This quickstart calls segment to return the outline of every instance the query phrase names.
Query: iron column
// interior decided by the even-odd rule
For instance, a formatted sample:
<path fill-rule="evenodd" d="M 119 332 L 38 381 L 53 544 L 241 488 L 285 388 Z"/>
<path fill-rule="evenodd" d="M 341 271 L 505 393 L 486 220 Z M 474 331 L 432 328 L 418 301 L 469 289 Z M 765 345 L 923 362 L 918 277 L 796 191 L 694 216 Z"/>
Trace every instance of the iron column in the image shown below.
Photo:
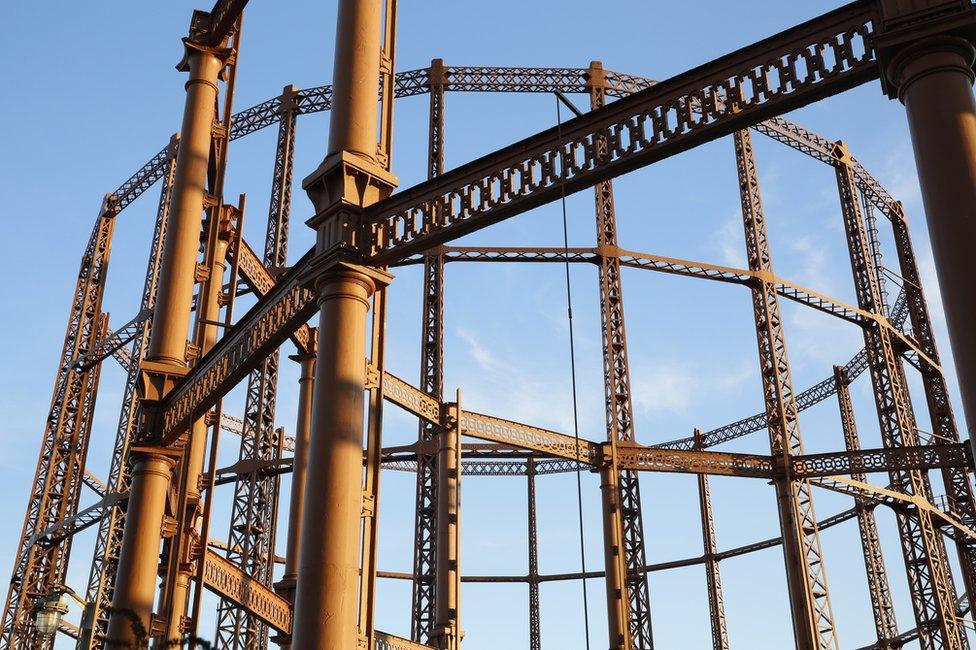
<path fill-rule="evenodd" d="M 392 276 L 362 264 L 363 208 L 389 195 L 397 180 L 376 161 L 378 88 L 381 40 L 382 0 L 340 0 L 337 24 L 333 103 L 328 154 L 318 169 L 302 182 L 317 212 L 307 224 L 317 230 L 316 257 L 306 278 L 318 294 L 319 318 L 318 355 L 313 392 L 313 402 L 292 642 L 295 649 L 347 650 L 360 644 L 358 593 L 362 502 L 363 435 L 366 370 L 365 328 L 369 299 L 378 286 L 388 283 Z"/>
<path fill-rule="evenodd" d="M 604 443 L 604 462 L 600 470 L 606 576 L 607 619 L 610 650 L 627 650 L 631 647 L 626 576 L 626 568 L 624 563 L 620 506 L 619 471 L 614 461 L 611 443 Z"/>
<path fill-rule="evenodd" d="M 308 459 L 308 447 L 311 422 L 311 414 L 313 395 L 313 383 L 316 364 L 314 331 L 309 343 L 313 347 L 307 353 L 290 357 L 300 363 L 298 414 L 295 433 L 294 454 L 284 572 L 283 577 L 275 586 L 278 593 L 294 604 L 300 550 L 301 524 L 304 508 L 304 496 Z M 290 641 L 283 640 L 279 645 L 283 648 L 290 648 Z"/>
<path fill-rule="evenodd" d="M 453 410 L 453 422 L 441 428 L 438 436 L 439 444 L 437 463 L 437 534 L 435 583 L 436 587 L 436 617 L 433 639 L 440 650 L 459 650 L 462 634 L 460 628 L 460 456 L 461 447 L 460 430 L 461 412 L 460 391 Z"/>
<path fill-rule="evenodd" d="M 204 189 L 217 91 L 217 77 L 224 64 L 226 50 L 199 47 L 185 38 L 186 54 L 178 69 L 189 72 L 181 137 L 174 176 L 172 201 L 160 271 L 152 332 L 140 387 L 140 397 L 149 401 L 159 401 L 186 370 L 185 355 L 205 193 Z M 135 614 L 147 631 L 151 626 L 151 613 L 159 555 L 165 499 L 174 459 L 160 450 L 132 449 L 132 483 L 113 600 L 113 611 L 107 635 L 116 642 L 134 644 L 137 632 L 127 613 Z"/>
<path fill-rule="evenodd" d="M 972 93 L 974 49 L 969 41 L 959 37 L 939 36 L 923 40 L 903 49 L 892 59 L 887 68 L 890 79 L 897 85 L 897 96 L 905 105 L 926 216 L 968 428 L 971 439 L 976 431 L 976 340 L 971 333 L 976 320 L 976 294 L 969 283 L 974 271 L 972 251 L 976 238 L 976 106 Z"/>

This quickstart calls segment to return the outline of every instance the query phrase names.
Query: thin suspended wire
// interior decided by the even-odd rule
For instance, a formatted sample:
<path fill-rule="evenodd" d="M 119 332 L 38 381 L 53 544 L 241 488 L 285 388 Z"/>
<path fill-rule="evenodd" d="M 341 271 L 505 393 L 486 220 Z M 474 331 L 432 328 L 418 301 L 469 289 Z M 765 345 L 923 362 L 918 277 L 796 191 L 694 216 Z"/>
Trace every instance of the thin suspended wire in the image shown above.
<path fill-rule="evenodd" d="M 565 277 L 570 356 L 573 411 L 574 435 L 577 452 L 576 475 L 577 499 L 579 531 L 579 544 L 582 579 L 582 591 L 585 637 L 585 648 L 590 650 L 590 641 L 586 571 L 586 563 L 581 476 L 581 460 L 579 456 L 580 443 L 578 408 L 573 317 L 568 238 L 568 226 L 565 185 L 565 164 L 560 168 L 560 187 L 563 233 L 563 252 Z M 554 95 L 556 106 L 557 128 L 557 140 L 562 140 L 560 100 L 559 95 Z"/>

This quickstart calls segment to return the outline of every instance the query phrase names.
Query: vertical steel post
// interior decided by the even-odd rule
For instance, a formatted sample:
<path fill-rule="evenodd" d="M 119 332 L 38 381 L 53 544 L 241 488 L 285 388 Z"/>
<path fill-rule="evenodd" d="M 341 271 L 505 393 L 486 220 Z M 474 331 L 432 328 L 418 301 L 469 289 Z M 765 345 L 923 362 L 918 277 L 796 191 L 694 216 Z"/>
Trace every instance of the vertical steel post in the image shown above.
<path fill-rule="evenodd" d="M 415 515 L 411 636 L 416 642 L 430 642 L 436 615 L 435 579 L 437 546 L 437 467 L 437 454 L 433 447 L 441 429 L 434 424 L 423 421 L 419 423 L 417 456 L 418 460 Z M 443 402 L 444 254 L 436 252 L 424 256 L 424 276 L 422 318 L 420 389 Z M 443 173 L 444 161 L 444 102 L 446 77 L 442 60 L 434 58 L 428 71 L 430 100 L 428 154 L 428 179 Z"/>
<path fill-rule="evenodd" d="M 225 64 L 226 50 L 201 47 L 185 39 L 186 55 L 179 69 L 189 71 L 180 148 L 177 158 L 171 209 L 159 276 L 157 297 L 147 359 L 143 364 L 141 398 L 152 401 L 160 399 L 186 371 L 186 345 L 205 196 L 204 182 L 206 178 L 218 90 L 217 76 Z M 173 454 L 152 448 L 132 449 L 132 482 L 108 634 L 113 643 L 134 643 L 138 636 L 129 615 L 135 615 L 147 631 L 152 629 L 151 613 L 161 534 L 163 510 L 170 471 L 174 463 Z"/>
<path fill-rule="evenodd" d="M 891 220 L 895 243 L 912 329 L 912 336 L 926 356 L 936 364 L 940 364 L 940 358 L 928 309 L 906 217 L 899 202 Z M 959 442 L 960 438 L 956 424 L 947 383 L 942 369 L 923 362 L 920 369 L 931 424 L 936 443 Z M 968 471 L 963 468 L 942 468 L 941 473 L 946 492 L 949 511 L 970 528 L 976 527 L 976 505 Z M 971 602 L 976 601 L 976 539 L 957 539 L 955 544 L 960 563 L 962 577 Z"/>
<path fill-rule="evenodd" d="M 528 517 L 529 611 L 529 650 L 541 650 L 541 629 L 538 561 L 538 539 L 536 509 L 536 460 L 534 456 L 530 456 L 526 462 Z"/>
<path fill-rule="evenodd" d="M 608 180 L 597 184 L 594 189 L 597 224 L 597 243 L 600 256 L 600 294 L 602 309 L 604 378 L 607 428 L 611 449 L 609 470 L 614 476 L 604 478 L 604 519 L 610 519 L 605 523 L 606 560 L 610 647 L 636 648 L 650 650 L 653 644 L 642 513 L 640 503 L 639 474 L 630 470 L 618 471 L 615 452 L 617 441 L 634 441 L 633 418 L 620 265 L 616 252 L 617 236 L 612 182 Z M 593 61 L 587 71 L 587 86 L 590 91 L 591 109 L 604 107 L 606 82 L 601 62 Z M 596 137 L 595 144 L 597 161 L 610 157 L 609 146 L 606 137 Z M 618 600 L 623 602 L 627 632 L 623 634 L 613 613 L 618 607 Z M 606 490 L 617 490 L 617 495 L 609 495 Z"/>
<path fill-rule="evenodd" d="M 24 646 L 47 648 L 53 644 L 53 639 L 35 635 L 34 607 L 53 588 L 64 583 L 72 540 L 69 536 L 54 546 L 33 543 L 32 536 L 77 512 L 100 373 L 100 364 L 84 368 L 74 367 L 72 362 L 85 354 L 102 336 L 107 317 L 101 310 L 117 210 L 114 197 L 106 196 L 83 254 L 71 305 L 51 402 L 46 422 L 4 611 L 0 639 L 8 647 Z"/>
<path fill-rule="evenodd" d="M 874 506 L 861 499 L 855 499 L 855 506 L 872 610 L 876 632 L 878 650 L 891 650 L 896 647 L 893 640 L 898 636 L 898 628 L 874 511 Z M 842 366 L 834 366 L 834 374 L 837 387 L 837 396 L 846 450 L 851 451 L 859 451 L 860 445 L 849 387 L 849 379 L 846 369 Z M 850 474 L 852 479 L 864 482 L 868 479 L 863 471 Z"/>
<path fill-rule="evenodd" d="M 700 473 L 697 476 L 700 514 L 707 586 L 713 650 L 730 650 L 724 607 L 724 603 L 713 518 L 708 474 Z M 695 447 L 699 450 L 703 449 L 700 430 L 696 429 L 694 433 Z"/>
<path fill-rule="evenodd" d="M 733 134 L 749 269 L 757 274 L 751 289 L 771 452 L 780 472 L 774 479 L 796 646 L 798 650 L 837 649 L 838 645 L 810 483 L 806 480 L 795 480 L 792 475 L 790 457 L 804 453 L 799 421 L 799 412 L 793 386 L 778 298 L 773 278 L 773 267 L 757 169 L 750 132 L 743 130 Z"/>
<path fill-rule="evenodd" d="M 976 295 L 967 280 L 973 273 L 972 245 L 976 238 L 976 103 L 973 96 L 975 50 L 971 42 L 976 31 L 972 8 L 968 2 L 923 2 L 909 3 L 881 0 L 882 15 L 879 44 L 883 83 L 889 97 L 897 97 L 905 106 L 927 221 L 970 438 L 976 433 L 976 339 L 972 335 L 976 314 Z M 955 18 L 957 25 L 953 30 L 946 26 L 949 18 Z"/>
<path fill-rule="evenodd" d="M 361 514 L 363 509 L 362 484 L 366 316 L 371 294 L 391 280 L 390 274 L 360 264 L 364 245 L 361 238 L 362 209 L 390 194 L 397 181 L 376 159 L 378 88 L 380 69 L 382 0 L 340 0 L 337 25 L 333 101 L 328 154 L 318 169 L 302 182 L 317 212 L 308 224 L 317 230 L 316 256 L 307 278 L 318 294 L 319 317 L 318 350 L 301 541 L 292 644 L 298 650 L 317 648 L 356 648 L 362 635 L 358 628 Z"/>
<path fill-rule="evenodd" d="M 294 605 L 295 590 L 300 552 L 301 526 L 304 507 L 304 499 L 308 462 L 308 446 L 310 433 L 313 392 L 313 384 L 316 361 L 315 345 L 317 333 L 313 331 L 309 339 L 312 349 L 290 358 L 300 363 L 300 370 L 297 420 L 295 430 L 295 446 L 292 472 L 284 571 L 282 578 L 275 586 L 277 592 Z M 291 648 L 291 635 L 277 640 L 281 648 Z"/>
<path fill-rule="evenodd" d="M 165 239 L 179 137 L 175 134 L 171 140 L 160 195 L 139 310 L 147 316 L 135 338 L 131 349 L 133 364 L 128 371 L 122 396 L 120 413 L 106 485 L 109 491 L 120 493 L 129 490 L 130 478 L 127 463 L 129 448 L 133 441 L 136 428 L 137 387 L 139 376 L 139 366 L 147 349 L 163 245 Z M 90 650 L 100 643 L 106 634 L 117 566 L 125 520 L 125 511 L 119 504 L 107 509 L 100 522 L 93 553 L 86 596 L 87 604 L 77 650 Z"/>
<path fill-rule="evenodd" d="M 378 520 L 379 508 L 384 394 L 382 377 L 385 371 L 386 301 L 385 289 L 380 289 L 373 295 L 373 315 L 371 331 L 370 364 L 376 376 L 368 379 L 369 389 L 367 437 L 363 491 L 363 539 L 361 564 L 359 629 L 369 644 L 373 644 L 375 629 L 375 609 L 376 591 L 375 587 L 378 553 Z"/>
<path fill-rule="evenodd" d="M 459 390 L 456 401 L 439 438 L 437 507 L 438 511 L 436 587 L 437 615 L 433 640 L 439 650 L 459 650 L 462 636 L 460 618 L 460 536 L 461 444 L 460 433 L 462 410 Z"/>
<path fill-rule="evenodd" d="M 943 539 L 928 509 L 911 507 L 909 512 L 895 512 L 921 646 L 925 650 L 931 648 L 968 649 L 968 642 L 955 613 L 956 596 Z M 918 446 L 916 424 L 903 367 L 897 355 L 892 332 L 878 322 L 872 321 L 862 326 L 883 443 L 885 447 Z M 859 204 L 850 153 L 842 143 L 837 143 L 834 152 L 834 164 L 858 305 L 862 310 L 879 315 L 881 299 L 862 212 Z M 927 473 L 917 470 L 892 470 L 889 474 L 892 485 L 901 492 L 931 501 L 932 495 Z"/>
<path fill-rule="evenodd" d="M 230 522 L 228 528 L 228 559 L 243 569 L 251 578 L 269 586 L 272 582 L 275 533 L 274 523 L 277 514 L 279 477 L 265 476 L 256 471 L 239 477 L 235 483 Z M 280 97 L 279 126 L 262 263 L 273 273 L 285 267 L 287 258 L 297 107 L 297 87 L 285 86 Z M 279 442 L 275 425 L 280 350 L 275 350 L 248 376 L 239 455 L 240 460 L 272 461 L 278 457 Z M 267 646 L 268 628 L 256 617 L 226 600 L 221 600 L 217 608 L 216 643 L 218 647 L 236 650 L 255 650 Z"/>

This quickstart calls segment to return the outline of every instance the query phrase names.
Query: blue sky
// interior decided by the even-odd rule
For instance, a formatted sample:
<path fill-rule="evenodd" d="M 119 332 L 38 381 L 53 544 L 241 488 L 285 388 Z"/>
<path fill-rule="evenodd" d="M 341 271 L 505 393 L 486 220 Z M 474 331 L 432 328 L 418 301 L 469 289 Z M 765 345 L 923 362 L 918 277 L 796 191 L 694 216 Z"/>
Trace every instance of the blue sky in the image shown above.
<path fill-rule="evenodd" d="M 114 189 L 164 144 L 180 123 L 184 76 L 174 70 L 193 3 L 139 4 L 106 1 L 41 8 L 10 2 L 0 29 L 5 99 L 0 105 L 0 218 L 5 317 L 0 322 L 6 352 L 0 380 L 0 519 L 0 570 L 10 570 L 80 255 L 103 194 Z M 442 57 L 447 65 L 584 66 L 598 58 L 607 68 L 662 79 L 837 6 L 838 2 L 736 3 L 527 2 L 463 2 L 400 3 L 398 69 L 409 71 Z M 762 405 L 748 290 L 626 269 L 624 278 L 637 436 L 646 444 L 680 437 L 755 413 Z M 563 270 L 558 265 L 453 265 L 447 270 L 446 392 L 462 387 L 467 407 L 568 432 L 572 424 Z M 742 266 L 744 250 L 731 139 L 723 139 L 620 179 L 616 184 L 620 245 L 635 250 Z M 854 298 L 832 170 L 757 135 L 755 140 L 777 273 L 852 303 Z M 946 367 L 950 357 L 902 107 L 871 84 L 790 114 L 791 119 L 831 139 L 843 139 L 893 195 L 905 202 Z M 254 2 L 247 15 L 235 107 L 238 111 L 277 94 L 284 85 L 315 86 L 331 81 L 335 2 Z M 463 569 L 473 575 L 525 574 L 527 567 L 524 479 L 469 479 L 463 491 Z M 780 550 L 773 549 L 722 563 L 728 622 L 734 647 L 773 650 L 790 646 L 790 627 Z M 554 124 L 553 96 L 450 94 L 447 99 L 447 164 L 449 168 Z M 701 553 L 694 476 L 648 475 L 642 481 L 647 553 L 652 563 Z M 709 648 L 704 573 L 694 567 L 650 575 L 655 638 L 659 648 Z M 853 326 L 790 304 L 783 305 L 796 389 L 818 382 L 862 347 L 861 335 Z M 595 267 L 572 269 L 581 432 L 591 440 L 604 437 L 600 325 Z M 870 643 L 872 628 L 854 521 L 825 531 L 823 542 L 842 648 Z M 118 326 L 136 313 L 158 189 L 152 190 L 123 213 L 117 226 L 105 306 Z M 466 649 L 525 647 L 528 625 L 525 585 L 464 585 Z M 772 488 L 757 480 L 715 478 L 712 487 L 720 550 L 776 534 Z M 545 574 L 579 569 L 573 476 L 539 478 L 540 569 Z M 270 128 L 231 145 L 226 197 L 248 193 L 247 239 L 259 248 L 267 207 L 275 133 Z M 389 368 L 412 382 L 418 376 L 421 278 L 417 269 L 403 269 L 390 289 Z M 408 571 L 411 565 L 413 477 L 389 472 L 383 475 L 380 569 Z M 397 103 L 394 170 L 407 188 L 425 175 L 427 98 L 418 96 Z M 542 589 L 543 640 L 547 647 L 583 648 L 579 583 L 546 583 Z M 463 244 L 558 245 L 561 241 L 561 211 L 553 204 L 471 236 Z M 106 475 L 124 373 L 109 363 L 103 372 L 89 466 Z M 832 399 L 802 414 L 806 448 L 817 452 L 843 446 L 835 403 Z M 379 628 L 405 636 L 409 631 L 409 583 L 380 581 Z M 315 114 L 300 120 L 295 177 L 312 172 L 324 152 L 329 117 Z M 912 616 L 891 515 L 878 511 L 900 625 L 911 628 Z M 587 569 L 602 566 L 598 481 L 584 474 Z M 568 199 L 570 245 L 591 246 L 595 237 L 590 191 Z M 312 244 L 311 205 L 296 187 L 290 251 L 293 261 Z M 869 388 L 864 376 L 852 387 L 864 446 L 880 445 Z M 277 421 L 294 430 L 296 367 L 284 363 Z M 603 584 L 592 580 L 589 607 L 593 648 L 605 645 Z M 78 590 L 85 586 L 92 535 L 77 538 L 68 582 Z M 416 434 L 416 421 L 388 407 L 386 441 L 408 443 Z M 821 518 L 849 507 L 838 495 L 816 492 Z M 762 431 L 726 447 L 730 450 L 763 452 L 769 445 Z M 910 373 L 919 425 L 929 428 L 917 377 Z M 221 447 L 222 465 L 233 463 L 238 441 L 227 435 Z M 227 512 L 216 512 L 214 536 L 226 537 Z M 889 267 L 896 265 L 885 223 L 881 223 Z M 241 411 L 242 390 L 227 400 L 229 413 Z"/>

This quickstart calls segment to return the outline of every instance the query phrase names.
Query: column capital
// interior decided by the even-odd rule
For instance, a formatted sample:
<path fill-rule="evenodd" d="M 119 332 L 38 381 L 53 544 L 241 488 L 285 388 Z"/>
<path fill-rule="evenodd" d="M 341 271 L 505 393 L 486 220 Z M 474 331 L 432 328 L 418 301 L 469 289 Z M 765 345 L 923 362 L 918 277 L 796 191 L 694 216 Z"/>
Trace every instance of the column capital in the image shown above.
<path fill-rule="evenodd" d="M 437 58 L 432 60 L 430 66 L 428 69 L 428 86 L 433 89 L 434 88 L 443 87 L 447 86 L 449 82 L 447 77 L 446 68 L 443 63 L 443 59 Z"/>
<path fill-rule="evenodd" d="M 397 177 L 372 160 L 348 151 L 341 151 L 327 157 L 315 172 L 308 176 L 302 183 L 314 206 L 317 213 L 305 223 L 317 231 L 317 250 L 321 253 L 328 253 L 340 250 L 356 254 L 365 254 L 370 239 L 366 226 L 364 209 L 388 197 L 399 182 Z"/>
<path fill-rule="evenodd" d="M 302 187 L 307 193 L 315 208 L 317 214 L 307 222 L 310 227 L 316 228 L 324 218 L 329 216 L 338 204 L 359 207 L 366 207 L 388 197 L 399 183 L 399 179 L 380 165 L 374 160 L 349 151 L 340 151 L 328 156 L 317 169 L 303 180 Z"/>
<path fill-rule="evenodd" d="M 976 40 L 976 8 L 967 0 L 878 0 L 879 16 L 874 43 L 878 61 L 882 89 L 891 100 L 902 95 L 903 87 L 912 80 L 903 78 L 904 70 L 909 62 L 940 48 L 945 48 L 949 42 L 956 43 L 955 48 L 963 48 Z"/>
<path fill-rule="evenodd" d="M 293 355 L 289 355 L 288 358 L 298 363 L 303 364 L 308 361 L 314 361 L 317 357 L 317 343 L 318 327 L 309 327 L 309 340 L 308 345 L 309 347 L 306 351 L 297 353 Z"/>
<path fill-rule="evenodd" d="M 284 86 L 281 94 L 279 98 L 280 102 L 279 110 L 279 114 L 283 116 L 298 109 L 298 98 L 299 88 L 293 84 L 288 85 Z"/>
<path fill-rule="evenodd" d="M 169 480 L 170 472 L 182 456 L 181 451 L 175 448 L 146 445 L 134 445 L 130 449 L 134 474 L 138 472 L 156 474 Z M 144 463 L 139 468 L 140 460 Z"/>
<path fill-rule="evenodd" d="M 893 86 L 892 90 L 896 92 L 898 99 L 904 103 L 905 91 L 916 81 L 931 74 L 948 71 L 954 71 L 969 77 L 971 84 L 974 79 L 973 64 L 976 57 L 976 49 L 969 40 L 956 36 L 939 35 L 927 38 L 904 47 L 888 62 L 885 71 L 886 77 Z"/>
<path fill-rule="evenodd" d="M 176 66 L 177 71 L 188 72 L 191 70 L 190 62 L 193 57 L 203 55 L 209 55 L 224 65 L 228 62 L 232 54 L 232 49 L 220 47 L 209 47 L 195 42 L 188 37 L 183 37 L 182 41 L 184 48 L 183 56 Z"/>
<path fill-rule="evenodd" d="M 606 78 L 604 69 L 601 61 L 594 60 L 590 62 L 589 66 L 586 73 L 586 87 L 592 89 L 603 89 L 606 85 Z"/>
<path fill-rule="evenodd" d="M 399 183 L 399 179 L 374 160 L 346 150 L 329 155 L 318 168 L 303 180 L 302 187 L 309 196 L 318 214 L 341 201 L 350 205 L 365 207 L 388 197 Z"/>
<path fill-rule="evenodd" d="M 378 268 L 365 265 L 358 263 L 341 251 L 327 251 L 312 259 L 302 281 L 305 286 L 312 288 L 321 295 L 324 291 L 326 285 L 336 280 L 352 281 L 364 286 L 367 292 L 367 297 L 377 289 L 389 285 L 393 279 L 393 275 Z"/>

